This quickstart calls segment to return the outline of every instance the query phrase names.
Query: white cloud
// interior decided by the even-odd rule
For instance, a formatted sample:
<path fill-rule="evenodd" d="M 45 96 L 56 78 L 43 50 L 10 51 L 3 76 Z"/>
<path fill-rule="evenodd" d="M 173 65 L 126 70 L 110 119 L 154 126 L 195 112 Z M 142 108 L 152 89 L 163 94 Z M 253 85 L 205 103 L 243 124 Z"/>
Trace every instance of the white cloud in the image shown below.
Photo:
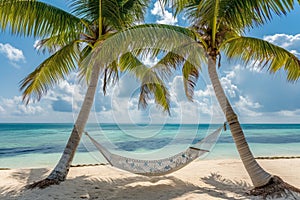
<path fill-rule="evenodd" d="M 172 116 L 171 120 L 178 123 L 205 123 L 212 121 L 216 122 L 216 120 L 220 119 L 220 110 L 218 105 L 214 98 L 213 89 L 211 85 L 206 85 L 205 89 L 195 89 L 194 94 L 193 102 L 188 101 L 184 92 L 182 76 L 175 76 L 173 80 L 170 82 L 171 108 L 171 112 Z"/>
<path fill-rule="evenodd" d="M 262 115 L 262 113 L 255 111 L 257 109 L 263 107 L 257 102 L 253 102 L 249 97 L 239 96 L 239 101 L 238 101 L 234 103 L 234 107 L 238 110 L 240 115 L 243 116 L 251 116 L 253 117 Z"/>
<path fill-rule="evenodd" d="M 78 113 L 85 94 L 85 85 L 77 84 L 75 80 L 76 75 L 75 73 L 66 79 L 62 81 L 56 86 L 52 89 L 42 98 L 40 102 L 31 103 L 26 106 L 22 101 L 22 96 L 17 96 L 10 98 L 0 98 L 0 119 L 6 121 L 31 122 L 68 122 L 73 121 L 73 114 L 75 117 Z M 3 112 L 1 108 L 5 108 Z"/>
<path fill-rule="evenodd" d="M 4 112 L 0 112 L 0 121 L 9 123 L 13 122 L 18 123 L 33 123 L 37 122 L 48 123 L 54 122 L 55 123 L 61 123 L 72 122 L 74 121 L 72 113 L 67 113 L 57 112 L 53 111 L 51 105 L 51 101 L 43 99 L 39 102 L 35 103 L 31 103 L 26 106 L 22 101 L 22 96 L 16 96 L 11 98 L 0 98 L 0 107 L 5 108 Z"/>
<path fill-rule="evenodd" d="M 119 97 L 128 97 L 135 96 L 137 92 L 138 93 L 139 93 L 139 89 L 140 85 L 138 81 L 132 76 L 129 73 L 122 76 L 119 81 L 112 90 L 113 93 Z"/>
<path fill-rule="evenodd" d="M 5 112 L 10 114 L 18 116 L 19 115 L 35 115 L 43 112 L 44 111 L 42 107 L 40 105 L 36 104 L 31 104 L 26 106 L 22 101 L 22 97 L 20 96 L 16 96 L 10 99 L 8 98 L 2 98 L 0 101 L 0 106 L 3 108 L 5 108 Z"/>
<path fill-rule="evenodd" d="M 5 111 L 5 110 L 1 105 L 0 107 L 0 113 L 4 113 Z"/>
<path fill-rule="evenodd" d="M 175 76 L 173 80 L 172 81 L 169 85 L 171 86 L 170 91 L 171 89 L 171 95 L 175 97 L 176 101 L 180 102 L 183 101 L 187 101 L 187 100 L 184 89 L 183 84 L 183 80 L 182 76 Z"/>
<path fill-rule="evenodd" d="M 292 53 L 299 57 L 300 55 L 300 34 L 293 35 L 283 34 L 276 34 L 274 35 L 270 35 L 264 36 L 264 40 L 266 40 L 272 43 L 287 49 Z"/>
<path fill-rule="evenodd" d="M 276 34 L 274 35 L 270 35 L 264 36 L 264 40 L 266 40 L 272 43 L 280 46 L 284 48 L 293 49 L 299 49 L 300 47 L 300 34 L 293 35 L 281 34 Z"/>
<path fill-rule="evenodd" d="M 73 110 L 77 112 L 79 111 L 80 107 L 85 95 L 86 89 L 86 85 L 83 83 L 77 83 L 77 73 L 71 73 L 66 79 L 66 80 L 61 81 L 52 89 L 48 91 L 47 95 L 42 98 L 44 100 L 48 100 L 52 106 L 57 111 L 61 110 L 63 112 L 72 112 Z M 69 108 L 64 108 L 67 107 Z"/>
<path fill-rule="evenodd" d="M 258 73 L 262 73 L 264 72 L 262 66 L 258 63 L 260 62 L 251 61 L 246 67 L 246 69 L 250 71 L 251 72 Z"/>
<path fill-rule="evenodd" d="M 151 9 L 151 14 L 159 17 L 159 20 L 155 21 L 158 23 L 163 24 L 169 24 L 173 25 L 177 23 L 178 22 L 177 18 L 172 15 L 172 13 L 167 10 L 163 7 L 159 1 L 156 1 L 152 10 Z"/>
<path fill-rule="evenodd" d="M 138 109 L 138 93 L 135 92 L 138 88 L 138 85 L 132 84 L 132 82 L 128 81 L 128 77 L 121 79 L 119 84 L 114 87 L 110 92 L 109 96 L 103 97 L 103 95 L 99 94 L 100 106 L 105 104 L 102 99 L 106 98 L 105 102 L 111 105 L 110 109 L 101 109 L 96 114 L 97 121 L 107 121 L 115 123 L 149 123 L 147 124 L 156 123 L 202 123 L 209 122 L 214 113 L 214 107 L 211 101 L 211 97 L 207 90 L 211 90 L 211 88 L 202 90 L 196 90 L 193 102 L 188 101 L 185 95 L 183 88 L 182 77 L 180 76 L 175 76 L 168 85 L 170 90 L 171 100 L 170 116 L 162 111 L 161 107 L 156 105 L 153 99 L 148 101 L 148 105 L 146 109 Z M 120 89 L 126 91 L 123 95 L 119 95 Z M 134 95 L 130 95 L 135 93 L 137 94 Z"/>
<path fill-rule="evenodd" d="M 11 62 L 17 62 L 21 61 L 25 62 L 25 57 L 22 50 L 16 48 L 7 43 L 8 44 L 4 44 L 0 43 L 0 53 L 4 54 Z"/>
<path fill-rule="evenodd" d="M 300 109 L 295 109 L 297 110 L 282 110 L 276 113 L 279 115 L 286 117 L 299 117 L 300 115 Z"/>
<path fill-rule="evenodd" d="M 142 63 L 148 67 L 152 67 L 153 66 L 159 62 L 159 60 L 156 56 L 153 60 L 153 58 L 150 57 L 152 56 L 147 55 L 147 56 L 142 58 Z"/>
<path fill-rule="evenodd" d="M 295 50 L 291 50 L 290 52 L 299 57 L 300 57 L 300 53 L 299 52 Z"/>
<path fill-rule="evenodd" d="M 300 120 L 300 109 L 295 109 L 297 110 L 283 110 L 275 112 L 259 112 L 260 115 L 253 115 L 255 116 L 248 115 L 248 116 L 239 114 L 241 115 L 240 119 L 241 123 L 294 123 L 298 124 Z"/>
<path fill-rule="evenodd" d="M 226 72 L 226 76 L 225 77 L 221 77 L 220 80 L 221 83 L 225 92 L 229 94 L 228 95 L 232 98 L 236 97 L 236 93 L 239 92 L 238 88 L 235 84 L 234 85 L 232 81 L 236 76 L 236 75 L 235 71 L 229 71 L 231 72 Z"/>
<path fill-rule="evenodd" d="M 198 86 L 194 93 L 194 102 L 189 102 L 185 96 L 183 87 L 182 76 L 176 76 L 170 81 L 168 85 L 171 97 L 171 117 L 164 113 L 161 108 L 155 104 L 154 100 L 150 100 L 146 109 L 138 110 L 138 92 L 139 86 L 134 77 L 124 76 L 119 83 L 108 89 L 108 95 L 104 97 L 101 88 L 101 79 L 97 90 L 95 106 L 90 116 L 89 122 L 136 123 L 153 123 L 208 123 L 212 121 L 214 123 L 221 123 L 224 119 L 223 114 L 215 98 L 212 85 L 208 84 Z M 86 91 L 86 86 L 75 83 L 77 74 L 73 73 L 67 80 L 62 81 L 44 97 L 40 102 L 26 106 L 21 101 L 21 97 L 15 97 L 8 99 L 4 98 L 0 98 L 0 119 L 3 121 L 9 119 L 16 121 L 27 120 L 27 122 L 46 122 L 73 122 L 73 116 L 76 118 Z M 295 120 L 300 119 L 300 110 L 284 110 L 277 112 L 269 113 L 261 111 L 263 107 L 257 100 L 253 100 L 251 96 L 243 94 L 244 91 L 235 84 L 239 81 L 237 74 L 239 74 L 238 67 L 234 67 L 234 71 L 226 72 L 224 76 L 220 78 L 223 86 L 227 93 L 234 108 L 240 117 L 242 123 L 264 122 L 268 122 L 272 121 L 272 117 L 276 118 L 279 122 L 290 122 L 287 120 Z"/>

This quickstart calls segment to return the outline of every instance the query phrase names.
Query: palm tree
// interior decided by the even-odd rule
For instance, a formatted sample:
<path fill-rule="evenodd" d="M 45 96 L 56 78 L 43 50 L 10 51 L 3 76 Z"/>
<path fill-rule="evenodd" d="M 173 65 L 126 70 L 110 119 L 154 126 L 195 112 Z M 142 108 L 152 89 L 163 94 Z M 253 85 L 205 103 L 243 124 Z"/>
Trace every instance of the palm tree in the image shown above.
<path fill-rule="evenodd" d="M 71 13 L 40 1 L 30 0 L 0 0 L 0 26 L 2 30 L 9 29 L 12 34 L 24 36 L 32 36 L 42 38 L 38 44 L 39 50 L 44 52 L 48 51 L 51 55 L 44 61 L 31 73 L 21 81 L 20 87 L 23 92 L 23 101 L 27 104 L 32 100 L 40 100 L 43 95 L 51 88 L 70 73 L 79 69 L 81 77 L 87 80 L 88 86 L 86 94 L 80 111 L 69 139 L 59 162 L 50 174 L 46 179 L 30 185 L 30 188 L 37 187 L 43 188 L 53 184 L 57 184 L 65 180 L 88 118 L 92 106 L 97 85 L 100 73 L 102 72 L 104 76 L 104 81 L 103 90 L 106 91 L 107 83 L 118 81 L 118 75 L 117 62 L 112 62 L 104 66 L 97 65 L 90 67 L 89 60 L 93 49 L 96 45 L 99 49 L 105 41 L 119 31 L 123 30 L 143 20 L 143 16 L 148 0 L 70 0 L 69 5 Z M 128 52 L 123 58 L 122 65 L 125 66 L 136 61 L 136 57 L 130 56 Z M 160 87 L 151 87 L 149 91 L 159 91 L 160 94 L 166 93 L 167 97 L 167 91 L 160 81 L 156 78 L 159 83 Z M 157 99 L 158 104 L 165 104 L 166 98 Z M 140 80 L 144 80 L 140 73 Z"/>
<path fill-rule="evenodd" d="M 287 74 L 287 80 L 293 82 L 297 81 L 300 76 L 300 60 L 294 55 L 288 51 L 280 47 L 258 38 L 248 37 L 244 35 L 245 31 L 255 26 L 259 26 L 272 19 L 272 15 L 280 15 L 285 14 L 293 8 L 294 0 L 283 1 L 267 0 L 247 0 L 243 1 L 237 0 L 173 0 L 166 2 L 171 4 L 176 14 L 183 12 L 191 23 L 190 32 L 189 36 L 193 35 L 194 41 L 204 50 L 198 53 L 206 58 L 209 75 L 216 97 L 230 127 L 231 132 L 241 159 L 250 177 L 255 188 L 251 194 L 259 194 L 276 190 L 289 188 L 295 191 L 300 192 L 299 190 L 285 183 L 278 177 L 272 175 L 264 170 L 256 161 L 248 145 L 238 119 L 237 115 L 234 111 L 223 89 L 218 76 L 217 69 L 221 67 L 220 61 L 221 54 L 226 56 L 230 60 L 237 59 L 245 64 L 254 63 L 259 65 L 263 68 L 267 68 L 270 73 L 274 73 L 281 69 L 285 70 Z M 194 88 L 199 75 L 200 65 L 193 67 L 186 58 L 182 68 L 184 80 L 184 87 L 188 99 L 192 99 Z M 171 56 L 167 54 L 160 63 L 175 69 L 178 63 L 173 60 L 180 60 L 180 56 L 176 55 Z M 275 190 L 264 190 L 268 187 L 275 187 Z"/>

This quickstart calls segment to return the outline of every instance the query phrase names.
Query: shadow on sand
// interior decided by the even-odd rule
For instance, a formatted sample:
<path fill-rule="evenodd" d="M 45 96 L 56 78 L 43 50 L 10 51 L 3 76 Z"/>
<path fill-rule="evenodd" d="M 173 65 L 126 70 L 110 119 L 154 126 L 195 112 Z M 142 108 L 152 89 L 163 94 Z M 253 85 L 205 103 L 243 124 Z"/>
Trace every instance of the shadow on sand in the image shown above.
<path fill-rule="evenodd" d="M 230 200 L 241 199 L 250 199 L 245 196 L 245 192 L 249 187 L 248 183 L 240 182 L 236 182 L 222 178 L 222 176 L 218 174 L 211 174 L 208 176 L 203 178 L 199 178 L 204 184 L 204 188 L 184 181 L 171 175 L 167 176 L 155 177 L 136 176 L 134 175 L 118 179 L 102 178 L 93 178 L 85 176 L 80 176 L 68 179 L 59 185 L 55 185 L 42 190 L 38 189 L 30 190 L 26 190 L 20 186 L 19 188 L 5 187 L 0 188 L 0 200 L 11 200 L 15 199 L 20 200 L 35 199 L 33 200 L 46 199 L 52 200 L 61 199 L 89 199 L 110 200 L 115 199 L 154 200 L 175 199 L 173 198 L 194 199 L 188 196 L 192 193 L 195 195 L 207 194 L 210 198 L 208 199 L 226 199 Z M 25 174 L 21 172 L 20 173 L 14 172 L 11 177 L 18 180 L 25 185 L 34 181 L 39 180 L 47 174 L 47 170 L 43 169 L 32 169 Z M 228 193 L 232 194 L 229 196 L 225 195 Z"/>

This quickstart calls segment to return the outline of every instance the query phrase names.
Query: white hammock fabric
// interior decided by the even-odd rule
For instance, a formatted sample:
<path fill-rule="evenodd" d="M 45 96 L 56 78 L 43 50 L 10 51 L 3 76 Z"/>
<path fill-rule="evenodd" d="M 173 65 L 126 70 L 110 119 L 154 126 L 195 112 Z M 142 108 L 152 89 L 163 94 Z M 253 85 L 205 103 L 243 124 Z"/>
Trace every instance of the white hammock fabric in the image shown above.
<path fill-rule="evenodd" d="M 187 165 L 196 159 L 209 151 L 216 142 L 220 135 L 223 128 L 223 126 L 207 136 L 197 143 L 190 147 L 186 150 L 175 155 L 167 158 L 155 160 L 143 160 L 130 158 L 118 155 L 110 152 L 104 147 L 100 144 L 94 139 L 86 132 L 85 133 L 98 150 L 101 152 L 110 165 L 123 170 L 133 173 L 146 176 L 158 176 L 168 174 L 178 170 Z M 206 149 L 201 149 L 196 147 L 202 147 L 202 146 Z"/>

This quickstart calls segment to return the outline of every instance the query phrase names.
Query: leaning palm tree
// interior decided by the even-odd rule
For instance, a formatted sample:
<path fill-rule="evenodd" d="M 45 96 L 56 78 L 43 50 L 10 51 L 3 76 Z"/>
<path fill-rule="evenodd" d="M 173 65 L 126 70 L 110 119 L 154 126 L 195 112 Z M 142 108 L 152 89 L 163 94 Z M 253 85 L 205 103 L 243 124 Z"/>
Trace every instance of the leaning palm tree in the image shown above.
<path fill-rule="evenodd" d="M 81 78 L 87 80 L 88 86 L 85 98 L 71 134 L 60 160 L 56 166 L 47 178 L 43 180 L 30 185 L 31 188 L 36 187 L 46 187 L 53 184 L 57 184 L 65 180 L 88 118 L 92 106 L 97 85 L 100 73 L 104 74 L 104 81 L 103 90 L 106 91 L 107 83 L 118 81 L 118 62 L 113 61 L 103 66 L 98 65 L 89 67 L 89 59 L 92 59 L 91 54 L 92 50 L 96 45 L 99 49 L 105 41 L 119 31 L 123 30 L 142 20 L 148 0 L 70 0 L 69 5 L 71 13 L 40 1 L 32 0 L 0 0 L 0 28 L 3 30 L 9 29 L 13 35 L 32 36 L 40 38 L 37 46 L 40 51 L 48 51 L 51 55 L 37 67 L 34 71 L 21 81 L 20 87 L 23 92 L 23 100 L 27 104 L 32 100 L 40 100 L 42 96 L 46 94 L 48 90 L 73 71 L 80 71 Z M 155 99 L 167 109 L 167 91 L 163 84 L 153 72 L 150 73 L 155 77 L 152 81 L 157 81 L 157 87 L 147 83 L 143 83 L 148 90 L 161 94 L 166 94 L 165 98 Z M 122 65 L 127 66 L 131 63 L 141 64 L 135 56 L 127 56 L 131 54 L 127 52 L 123 56 Z M 141 81 L 144 79 L 142 73 L 135 73 Z"/>
<path fill-rule="evenodd" d="M 280 15 L 285 14 L 293 8 L 294 0 L 247 0 L 243 1 L 237 0 L 172 0 L 167 2 L 171 4 L 176 14 L 183 12 L 191 22 L 190 31 L 190 35 L 193 35 L 194 41 L 204 50 L 198 53 L 206 57 L 209 76 L 215 93 L 220 106 L 225 116 L 229 126 L 238 151 L 242 161 L 250 177 L 255 188 L 251 194 L 265 194 L 279 190 L 281 192 L 287 188 L 300 192 L 299 190 L 285 183 L 278 177 L 272 175 L 264 170 L 256 161 L 248 145 L 238 119 L 237 115 L 234 111 L 222 87 L 216 70 L 221 67 L 221 54 L 226 56 L 230 60 L 237 59 L 245 64 L 255 64 L 267 69 L 270 73 L 274 73 L 282 69 L 286 71 L 288 81 L 294 82 L 298 80 L 300 76 L 300 60 L 290 52 L 280 47 L 258 38 L 248 37 L 244 35 L 245 31 L 256 26 L 259 26 L 272 19 L 272 15 Z M 184 88 L 188 99 L 192 99 L 194 88 L 199 75 L 200 66 L 191 65 L 191 62 L 177 55 L 167 54 L 160 63 L 175 69 L 179 61 L 183 63 L 182 71 L 184 79 Z M 268 190 L 273 186 L 276 190 Z"/>

